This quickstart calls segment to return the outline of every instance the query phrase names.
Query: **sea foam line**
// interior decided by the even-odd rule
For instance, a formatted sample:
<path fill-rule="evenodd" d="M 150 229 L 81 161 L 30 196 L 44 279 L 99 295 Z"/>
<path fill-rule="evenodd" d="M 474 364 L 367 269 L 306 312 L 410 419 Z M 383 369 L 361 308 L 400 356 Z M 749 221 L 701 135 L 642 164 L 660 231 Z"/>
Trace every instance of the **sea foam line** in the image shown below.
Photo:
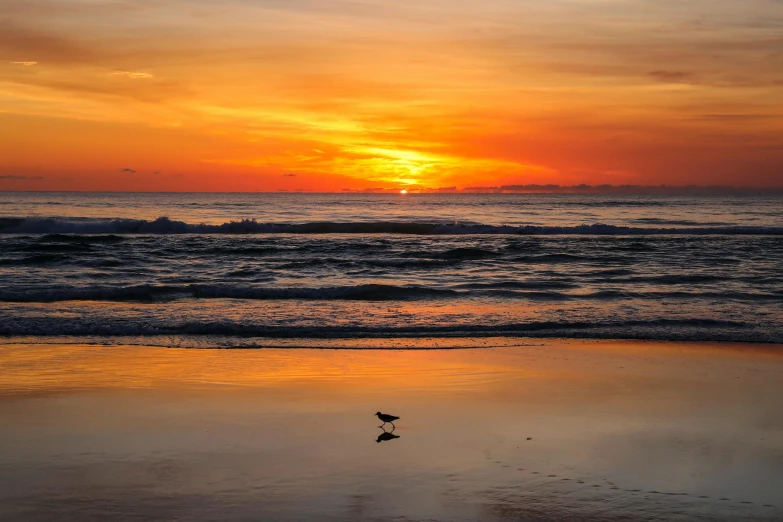
<path fill-rule="evenodd" d="M 558 292 L 553 289 L 547 290 L 545 285 L 522 285 L 518 283 L 511 283 L 505 288 L 501 286 L 461 285 L 458 289 L 380 284 L 364 284 L 340 286 L 310 287 L 269 287 L 223 284 L 150 285 L 65 287 L 10 289 L 0 289 L 0 302 L 27 303 L 48 303 L 68 301 L 130 301 L 145 302 L 168 301 L 179 299 L 215 299 L 333 301 L 341 300 L 364 301 L 431 300 L 462 298 L 474 296 L 542 301 L 586 300 L 605 301 L 637 299 L 713 299 L 758 302 L 783 302 L 783 295 L 776 293 L 724 291 L 629 291 L 603 290 L 587 293 Z"/>
<path fill-rule="evenodd" d="M 572 226 L 521 226 L 470 224 L 449 224 L 406 222 L 334 222 L 288 223 L 262 223 L 252 220 L 232 221 L 217 225 L 209 224 L 192 224 L 163 217 L 154 220 L 47 217 L 0 217 L 0 233 L 9 234 L 392 234 L 425 235 L 604 235 L 759 235 L 783 236 L 783 227 L 748 226 L 692 227 L 671 228 L 653 227 L 631 227 L 597 223 Z"/>

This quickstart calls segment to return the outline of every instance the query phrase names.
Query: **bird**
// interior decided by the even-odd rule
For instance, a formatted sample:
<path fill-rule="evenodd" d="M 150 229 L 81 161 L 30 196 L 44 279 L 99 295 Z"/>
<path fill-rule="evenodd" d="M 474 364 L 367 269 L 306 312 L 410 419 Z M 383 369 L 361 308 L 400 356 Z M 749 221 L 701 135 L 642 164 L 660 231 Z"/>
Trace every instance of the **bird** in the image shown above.
<path fill-rule="evenodd" d="M 394 421 L 399 419 L 400 417 L 395 416 L 387 414 L 384 414 L 380 412 L 376 412 L 376 414 L 375 414 L 379 419 L 383 421 L 383 422 L 382 426 L 388 423 L 392 424 L 392 426 L 395 426 L 393 422 Z"/>

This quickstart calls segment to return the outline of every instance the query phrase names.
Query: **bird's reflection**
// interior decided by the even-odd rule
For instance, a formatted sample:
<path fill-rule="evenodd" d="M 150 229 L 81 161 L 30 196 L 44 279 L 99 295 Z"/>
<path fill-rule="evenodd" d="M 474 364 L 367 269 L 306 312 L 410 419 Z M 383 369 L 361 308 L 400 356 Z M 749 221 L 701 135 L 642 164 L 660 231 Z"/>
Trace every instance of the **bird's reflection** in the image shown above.
<path fill-rule="evenodd" d="M 399 438 L 401 437 L 393 434 L 394 430 L 394 428 L 389 432 L 382 428 L 383 432 L 383 433 L 378 436 L 376 440 L 377 444 L 384 441 L 388 441 Z"/>

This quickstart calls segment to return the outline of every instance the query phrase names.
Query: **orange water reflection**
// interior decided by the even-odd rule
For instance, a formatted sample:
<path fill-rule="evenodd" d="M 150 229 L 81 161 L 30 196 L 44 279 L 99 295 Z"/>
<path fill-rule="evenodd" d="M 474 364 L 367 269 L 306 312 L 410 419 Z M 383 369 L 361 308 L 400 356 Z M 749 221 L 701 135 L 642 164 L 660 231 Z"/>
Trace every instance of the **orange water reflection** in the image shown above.
<path fill-rule="evenodd" d="M 194 350 L 144 347 L 6 346 L 0 349 L 0 485 L 0 519 L 13 513 L 18 519 L 83 518 L 89 513 L 120 520 L 141 514 L 153 518 L 162 512 L 190 520 L 261 518 L 274 519 L 345 520 L 359 507 L 364 517 L 382 520 L 498 520 L 530 517 L 544 509 L 564 519 L 607 520 L 604 507 L 610 502 L 620 518 L 642 513 L 665 519 L 674 513 L 727 513 L 738 519 L 781 515 L 783 507 L 776 504 L 783 478 L 776 456 L 783 450 L 783 434 L 779 420 L 783 359 L 774 348 L 759 349 L 749 346 L 547 341 L 518 346 L 520 340 L 479 340 L 504 347 L 454 350 L 346 350 L 324 349 Z M 379 429 L 375 411 L 399 415 L 393 441 Z M 446 341 L 417 340 L 421 349 Z M 413 341 L 386 340 L 389 346 Z M 361 341 L 331 343 L 357 346 Z"/>

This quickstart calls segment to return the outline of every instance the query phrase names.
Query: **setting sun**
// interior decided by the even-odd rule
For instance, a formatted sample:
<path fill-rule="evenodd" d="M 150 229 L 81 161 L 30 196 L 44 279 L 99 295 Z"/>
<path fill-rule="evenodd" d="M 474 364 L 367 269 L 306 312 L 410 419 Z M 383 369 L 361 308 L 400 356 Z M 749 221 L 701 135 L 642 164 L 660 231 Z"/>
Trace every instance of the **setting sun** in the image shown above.
<path fill-rule="evenodd" d="M 400 189 L 400 194 L 405 195 L 409 192 L 408 191 L 404 189 L 402 189 L 401 191 Z"/>

